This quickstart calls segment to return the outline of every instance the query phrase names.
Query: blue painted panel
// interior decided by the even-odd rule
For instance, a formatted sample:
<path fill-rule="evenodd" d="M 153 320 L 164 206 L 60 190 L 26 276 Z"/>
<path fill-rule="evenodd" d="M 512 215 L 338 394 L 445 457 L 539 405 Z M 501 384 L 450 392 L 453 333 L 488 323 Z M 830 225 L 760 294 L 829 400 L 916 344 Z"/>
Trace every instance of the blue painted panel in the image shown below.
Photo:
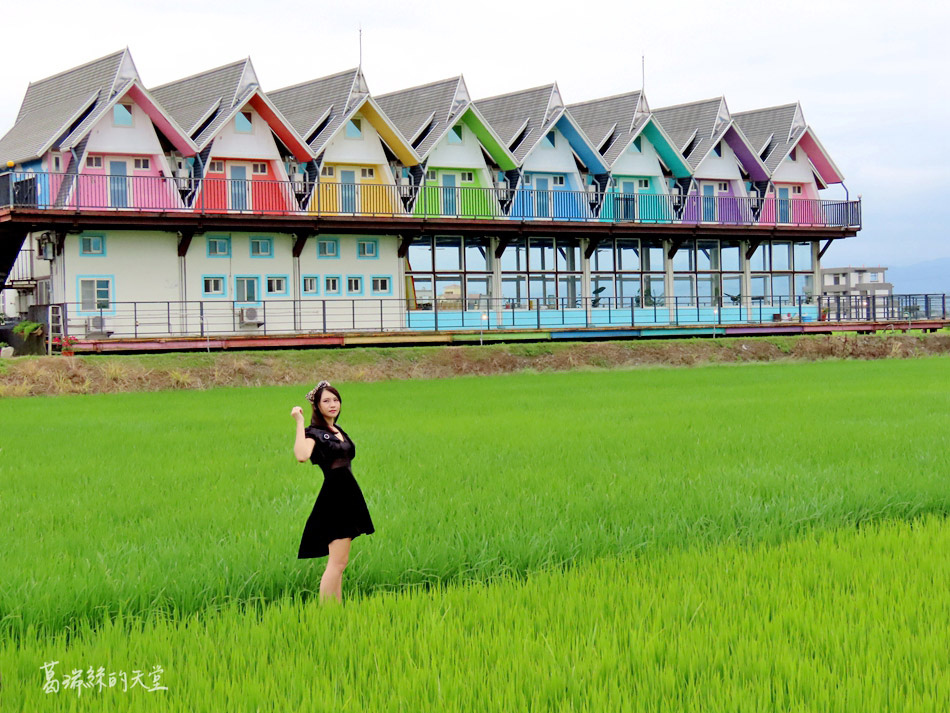
<path fill-rule="evenodd" d="M 608 173 L 608 169 L 599 153 L 591 148 L 574 125 L 566 116 L 562 116 L 558 121 L 555 126 L 568 141 L 571 147 L 581 160 L 588 168 L 591 174 L 601 174 Z"/>

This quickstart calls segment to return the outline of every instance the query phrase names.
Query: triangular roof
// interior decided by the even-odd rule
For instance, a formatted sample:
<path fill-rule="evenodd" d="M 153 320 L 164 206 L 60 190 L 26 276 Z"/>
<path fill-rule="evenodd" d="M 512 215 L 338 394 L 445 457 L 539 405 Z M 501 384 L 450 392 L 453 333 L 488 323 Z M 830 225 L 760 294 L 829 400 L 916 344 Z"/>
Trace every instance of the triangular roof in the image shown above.
<path fill-rule="evenodd" d="M 796 102 L 788 104 L 743 112 L 737 112 L 732 116 L 768 168 L 770 175 L 776 171 L 783 161 L 796 146 L 802 143 L 820 178 L 825 184 L 841 182 L 843 177 L 814 135 L 804 118 L 800 103 Z M 811 149 L 816 149 L 820 156 L 813 156 Z"/>
<path fill-rule="evenodd" d="M 559 89 L 556 83 L 479 100 L 474 104 L 501 138 L 519 163 L 523 163 L 526 158 L 548 132 L 557 127 L 568 140 L 574 152 L 593 173 L 607 173 L 607 168 L 602 158 L 570 112 L 565 106 Z"/>
<path fill-rule="evenodd" d="M 612 96 L 569 105 L 568 109 L 611 168 L 624 153 L 633 141 L 642 134 L 646 135 L 668 168 L 678 177 L 686 177 L 691 172 L 688 163 L 673 140 L 653 117 L 645 95 L 639 90 Z"/>
<path fill-rule="evenodd" d="M 402 133 L 409 139 L 420 158 L 424 160 L 446 135 L 449 129 L 461 120 L 468 124 L 493 160 L 504 170 L 515 168 L 517 161 L 472 101 L 463 77 L 459 76 L 375 97 L 376 101 Z"/>
<path fill-rule="evenodd" d="M 329 143 L 356 113 L 362 111 L 389 147 L 406 166 L 419 163 L 418 157 L 406 138 L 370 95 L 366 81 L 361 69 L 357 67 L 325 77 L 312 80 L 267 93 L 270 98 L 309 145 L 314 155 L 321 156 Z"/>
<path fill-rule="evenodd" d="M 130 93 L 167 137 L 185 153 L 193 153 L 194 147 L 178 126 L 155 102 L 142 85 L 130 52 L 127 48 L 29 85 L 13 128 L 0 141 L 0 160 L 16 162 L 38 158 L 53 148 L 67 149 L 76 146 L 101 117 L 122 97 Z"/>
<path fill-rule="evenodd" d="M 225 125 L 245 106 L 249 104 L 260 114 L 288 149 L 301 161 L 313 158 L 305 143 L 262 91 L 250 57 L 233 63 L 200 73 L 154 88 L 152 94 L 187 132 L 200 151 L 209 145 Z"/>

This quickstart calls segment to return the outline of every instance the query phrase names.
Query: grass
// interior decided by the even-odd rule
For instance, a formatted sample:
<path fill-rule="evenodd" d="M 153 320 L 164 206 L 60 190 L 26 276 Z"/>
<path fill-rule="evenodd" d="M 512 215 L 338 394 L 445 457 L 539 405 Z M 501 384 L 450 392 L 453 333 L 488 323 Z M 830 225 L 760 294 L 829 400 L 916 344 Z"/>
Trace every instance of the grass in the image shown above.
<path fill-rule="evenodd" d="M 4 702 L 12 710 L 104 710 L 187 712 L 198 710 L 297 711 L 530 711 L 783 711 L 945 711 L 950 705 L 950 649 L 945 645 L 950 603 L 945 584 L 950 578 L 950 526 L 943 517 L 932 516 L 908 522 L 889 522 L 823 532 L 811 531 L 780 545 L 696 542 L 678 551 L 605 558 L 535 574 L 524 581 L 505 575 L 488 586 L 473 582 L 443 590 L 375 594 L 327 608 L 294 596 L 251 610 L 233 605 L 197 619 L 135 618 L 96 630 L 81 626 L 69 642 L 63 635 L 49 639 L 31 631 L 17 646 L 0 646 L 0 668 L 5 673 Z M 55 661 L 58 680 L 78 668 L 82 680 L 90 667 L 108 672 L 163 669 L 159 683 L 168 691 L 108 689 L 43 693 L 42 664 Z"/>
<path fill-rule="evenodd" d="M 695 544 L 784 542 L 815 530 L 950 511 L 945 453 L 950 442 L 950 359 L 930 359 L 520 375 L 343 385 L 343 422 L 358 445 L 354 471 L 366 495 L 378 533 L 355 540 L 343 596 L 486 580 L 506 575 L 519 578 L 553 566 L 634 552 L 664 552 Z M 186 616 L 235 603 L 270 602 L 317 587 L 324 560 L 297 562 L 295 548 L 322 479 L 316 468 L 293 461 L 291 406 L 302 403 L 307 386 L 24 399 L 6 402 L 0 414 L 0 515 L 8 526 L 0 560 L 0 637 L 18 638 L 31 629 L 50 634 L 128 614 Z"/>

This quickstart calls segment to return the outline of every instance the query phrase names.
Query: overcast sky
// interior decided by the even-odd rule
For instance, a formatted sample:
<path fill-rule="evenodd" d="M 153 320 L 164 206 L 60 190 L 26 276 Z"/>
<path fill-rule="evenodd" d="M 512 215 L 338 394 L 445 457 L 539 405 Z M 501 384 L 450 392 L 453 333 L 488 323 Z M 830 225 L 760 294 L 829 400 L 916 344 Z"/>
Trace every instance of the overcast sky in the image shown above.
<path fill-rule="evenodd" d="M 807 120 L 843 172 L 850 196 L 863 195 L 865 227 L 856 238 L 838 242 L 825 254 L 824 265 L 907 265 L 934 257 L 950 257 L 950 169 L 947 164 L 950 115 L 950 12 L 944 2 L 853 0 L 787 3 L 740 0 L 634 3 L 629 0 L 449 3 L 443 0 L 336 2 L 165 1 L 160 3 L 35 1 L 3 3 L 6 60 L 0 73 L 0 135 L 11 127 L 27 84 L 128 46 L 147 88 L 250 56 L 265 92 L 355 66 L 359 60 L 358 25 L 363 25 L 362 62 L 371 92 L 379 94 L 463 73 L 474 99 L 557 81 L 567 104 L 641 88 L 641 55 L 646 55 L 646 94 L 653 108 L 724 95 L 732 112 L 800 101 Z M 834 187 L 828 197 L 844 195 Z"/>

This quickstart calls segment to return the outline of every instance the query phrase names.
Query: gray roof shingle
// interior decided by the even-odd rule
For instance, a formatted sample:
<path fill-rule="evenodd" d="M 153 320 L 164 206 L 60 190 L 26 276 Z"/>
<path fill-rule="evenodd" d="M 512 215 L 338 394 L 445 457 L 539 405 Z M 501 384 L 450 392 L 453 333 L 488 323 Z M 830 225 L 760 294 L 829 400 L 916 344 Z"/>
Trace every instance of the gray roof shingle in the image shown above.
<path fill-rule="evenodd" d="M 98 118 L 108 101 L 114 94 L 113 89 L 127 53 L 127 49 L 117 52 L 29 85 L 14 125 L 0 141 L 0 161 L 22 161 L 36 158 L 57 142 L 63 140 L 70 124 L 78 119 L 82 113 L 92 106 L 90 117 Z"/>
<path fill-rule="evenodd" d="M 806 129 L 798 102 L 785 105 L 735 113 L 733 117 L 741 130 L 765 164 L 771 175 L 777 169 L 781 162 L 802 136 Z"/>
<path fill-rule="evenodd" d="M 359 68 L 353 68 L 339 73 L 267 93 L 270 100 L 316 154 L 320 154 L 329 140 L 359 104 L 359 100 L 369 93 L 363 91 L 365 84 Z"/>
<path fill-rule="evenodd" d="M 632 92 L 570 105 L 566 107 L 592 143 L 602 154 L 608 166 L 612 166 L 617 159 L 648 119 L 648 112 L 638 115 L 637 110 L 641 100 L 641 91 Z M 612 142 L 605 144 L 612 137 Z"/>
<path fill-rule="evenodd" d="M 375 97 L 378 104 L 403 135 L 409 138 L 420 157 L 424 158 L 449 128 L 452 120 L 461 112 L 457 110 L 453 113 L 453 102 L 463 80 L 459 76 Z M 431 127 L 421 140 L 416 143 L 416 138 L 431 122 Z"/>
<path fill-rule="evenodd" d="M 728 127 L 728 121 L 720 126 L 714 137 L 713 132 L 723 100 L 721 96 L 710 99 L 652 110 L 653 116 L 673 140 L 675 145 L 685 156 L 691 167 L 695 170 L 706 155 L 720 139 Z M 695 138 L 691 150 L 687 153 L 685 149 L 695 134 Z"/>
<path fill-rule="evenodd" d="M 512 152 L 518 162 L 522 162 L 530 151 L 561 115 L 560 111 L 552 112 L 550 116 L 545 116 L 548 107 L 557 88 L 555 83 L 534 88 L 479 100 L 474 103 L 509 150 L 525 126 L 525 136 Z"/>

